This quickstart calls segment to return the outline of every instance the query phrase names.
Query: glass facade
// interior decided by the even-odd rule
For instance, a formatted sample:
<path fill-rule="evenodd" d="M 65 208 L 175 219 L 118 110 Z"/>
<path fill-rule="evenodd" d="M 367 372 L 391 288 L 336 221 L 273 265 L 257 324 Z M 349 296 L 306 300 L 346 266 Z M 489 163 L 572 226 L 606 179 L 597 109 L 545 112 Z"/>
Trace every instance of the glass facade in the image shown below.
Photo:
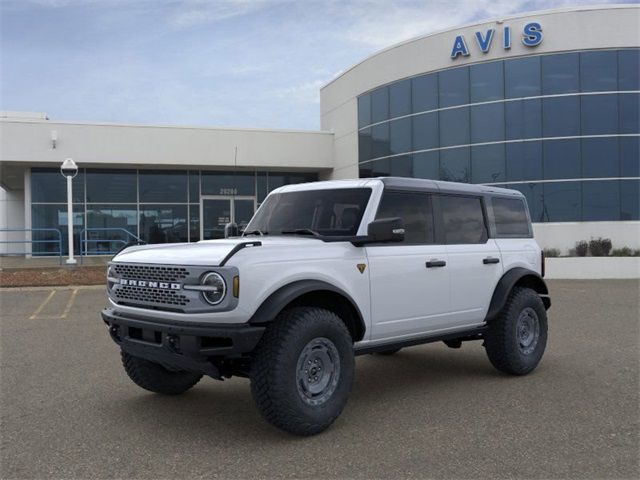
<path fill-rule="evenodd" d="M 317 180 L 317 174 L 294 172 L 241 172 L 194 170 L 81 169 L 73 182 L 75 251 L 80 253 L 80 239 L 83 238 L 83 251 L 89 254 L 115 252 L 135 236 L 148 243 L 192 242 L 200 240 L 200 204 L 202 196 L 227 197 L 241 196 L 249 199 L 250 205 L 259 205 L 270 191 L 283 185 Z M 68 223 L 66 201 L 66 181 L 57 169 L 32 168 L 31 173 L 31 208 L 32 228 L 53 228 L 61 230 L 64 254 L 68 252 L 66 231 Z M 33 243 L 33 254 L 47 255 L 57 251 L 57 243 Z M 55 232 L 33 232 L 33 240 L 50 240 L 58 238 Z M 245 205 L 237 201 L 238 209 Z"/>
<path fill-rule="evenodd" d="M 534 222 L 639 220 L 640 152 L 640 49 L 623 49 L 573 52 L 508 59 L 452 68 L 398 81 L 362 95 L 358 98 L 359 154 L 360 177 L 403 176 L 497 185 L 520 190 L 526 195 Z"/>

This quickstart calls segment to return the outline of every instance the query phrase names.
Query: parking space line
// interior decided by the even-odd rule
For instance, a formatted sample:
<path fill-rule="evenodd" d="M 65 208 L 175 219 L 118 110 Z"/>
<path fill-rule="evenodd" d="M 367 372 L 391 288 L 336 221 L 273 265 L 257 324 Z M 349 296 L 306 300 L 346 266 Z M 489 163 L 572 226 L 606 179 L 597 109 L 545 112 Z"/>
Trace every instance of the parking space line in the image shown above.
<path fill-rule="evenodd" d="M 76 287 L 72 292 L 63 312 L 58 318 L 62 319 L 66 318 L 71 308 L 78 293 L 78 289 Z"/>
<path fill-rule="evenodd" d="M 36 319 L 38 315 L 44 308 L 49 302 L 52 299 L 56 292 L 56 290 L 52 290 L 45 300 L 44 300 L 36 310 L 29 318 L 31 320 Z"/>

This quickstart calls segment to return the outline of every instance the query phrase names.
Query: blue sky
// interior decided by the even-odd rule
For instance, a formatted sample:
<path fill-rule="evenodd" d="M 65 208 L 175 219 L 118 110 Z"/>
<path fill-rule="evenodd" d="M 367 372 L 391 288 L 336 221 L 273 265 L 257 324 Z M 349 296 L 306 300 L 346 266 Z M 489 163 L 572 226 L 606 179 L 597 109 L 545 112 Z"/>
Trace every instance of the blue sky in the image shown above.
<path fill-rule="evenodd" d="M 45 112 L 53 119 L 162 124 L 307 129 L 319 129 L 319 87 L 372 52 L 408 38 L 481 19 L 535 10 L 593 3 L 567 0 L 429 0 L 421 1 L 359 0 L 355 1 L 271 0 L 0 0 L 1 41 L 0 62 L 0 109 Z"/>

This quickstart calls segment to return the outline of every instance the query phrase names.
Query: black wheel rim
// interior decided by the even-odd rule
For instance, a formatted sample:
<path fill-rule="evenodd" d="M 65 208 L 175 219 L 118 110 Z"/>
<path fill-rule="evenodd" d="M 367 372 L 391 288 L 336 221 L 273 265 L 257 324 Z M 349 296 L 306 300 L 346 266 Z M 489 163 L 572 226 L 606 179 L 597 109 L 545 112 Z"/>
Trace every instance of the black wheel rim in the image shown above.
<path fill-rule="evenodd" d="M 527 307 L 520 312 L 516 326 L 516 333 L 518 345 L 520 352 L 527 355 L 532 353 L 536 348 L 539 341 L 540 333 L 540 324 L 538 316 L 534 309 L 530 307 Z"/>
<path fill-rule="evenodd" d="M 338 351 L 334 343 L 327 338 L 322 337 L 311 340 L 303 349 L 298 358 L 296 373 L 296 382 L 299 395 L 306 404 L 313 406 L 318 406 L 329 400 L 337 388 L 340 376 L 340 359 Z"/>

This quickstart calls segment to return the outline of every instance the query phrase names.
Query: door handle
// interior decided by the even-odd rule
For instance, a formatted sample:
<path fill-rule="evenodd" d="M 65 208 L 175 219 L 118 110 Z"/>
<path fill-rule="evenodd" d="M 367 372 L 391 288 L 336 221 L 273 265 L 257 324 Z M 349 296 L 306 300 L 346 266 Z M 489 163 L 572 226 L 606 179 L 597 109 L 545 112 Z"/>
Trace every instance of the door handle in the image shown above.
<path fill-rule="evenodd" d="M 438 267 L 442 267 L 446 266 L 446 261 L 438 260 L 432 260 L 426 262 L 426 267 L 429 268 Z"/>
<path fill-rule="evenodd" d="M 496 264 L 500 262 L 499 258 L 489 257 L 483 259 L 483 264 Z"/>

